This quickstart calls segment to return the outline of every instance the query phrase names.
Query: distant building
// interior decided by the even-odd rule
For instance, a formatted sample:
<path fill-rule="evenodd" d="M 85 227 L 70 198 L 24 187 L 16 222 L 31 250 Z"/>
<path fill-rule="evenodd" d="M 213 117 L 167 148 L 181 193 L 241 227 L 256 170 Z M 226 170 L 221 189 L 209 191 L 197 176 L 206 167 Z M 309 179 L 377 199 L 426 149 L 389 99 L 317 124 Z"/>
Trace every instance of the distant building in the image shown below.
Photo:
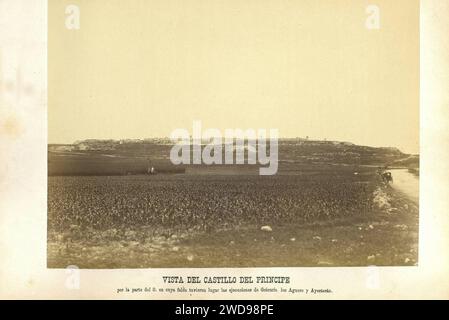
<path fill-rule="evenodd" d="M 70 144 L 52 144 L 48 146 L 49 151 L 60 152 L 66 152 L 73 151 L 75 148 L 75 146 Z"/>

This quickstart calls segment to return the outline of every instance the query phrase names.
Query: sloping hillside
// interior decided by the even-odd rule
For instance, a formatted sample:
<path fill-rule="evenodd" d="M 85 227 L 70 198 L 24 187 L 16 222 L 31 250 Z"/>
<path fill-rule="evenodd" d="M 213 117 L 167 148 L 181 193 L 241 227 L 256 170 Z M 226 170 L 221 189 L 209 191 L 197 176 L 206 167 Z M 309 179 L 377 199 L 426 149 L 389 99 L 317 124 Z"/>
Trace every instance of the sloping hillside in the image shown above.
<path fill-rule="evenodd" d="M 96 175 L 96 168 L 100 168 L 104 175 L 110 172 L 121 173 L 145 173 L 150 165 L 168 172 L 183 172 L 182 166 L 174 167 L 171 163 L 169 157 L 172 145 L 168 139 L 122 140 L 105 140 L 89 139 L 91 140 L 78 141 L 71 145 L 49 145 L 48 166 L 50 175 L 60 175 L 69 170 L 66 174 L 70 175 L 74 172 L 83 172 L 87 170 L 90 174 Z M 305 166 L 328 166 L 333 165 L 348 166 L 392 166 L 410 168 L 418 165 L 419 157 L 405 154 L 396 148 L 380 148 L 356 145 L 348 142 L 306 140 L 302 139 L 279 139 L 279 170 L 284 171 L 296 170 L 300 166 L 302 171 Z M 108 167 L 115 169 L 109 171 Z M 202 167 L 206 167 L 201 165 L 194 168 Z"/>

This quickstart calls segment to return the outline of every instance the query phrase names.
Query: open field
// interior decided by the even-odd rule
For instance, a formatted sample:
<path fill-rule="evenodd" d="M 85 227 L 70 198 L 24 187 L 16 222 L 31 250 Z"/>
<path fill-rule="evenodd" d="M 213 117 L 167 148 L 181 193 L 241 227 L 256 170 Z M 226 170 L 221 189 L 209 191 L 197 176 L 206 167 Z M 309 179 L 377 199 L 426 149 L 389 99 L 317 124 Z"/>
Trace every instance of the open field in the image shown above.
<path fill-rule="evenodd" d="M 182 166 L 173 166 L 167 159 L 149 159 L 146 157 L 138 157 L 128 154 L 122 155 L 114 153 L 95 152 L 49 152 L 48 157 L 48 176 L 114 176 L 127 175 L 146 174 L 151 166 L 157 167 L 159 173 L 184 173 L 186 169 Z"/>
<path fill-rule="evenodd" d="M 371 167 L 359 167 L 355 176 L 353 166 L 309 166 L 308 170 L 268 177 L 253 175 L 157 175 L 74 177 L 49 177 L 48 222 L 48 267 L 61 267 L 76 265 L 83 268 L 201 267 L 278 266 L 409 265 L 417 263 L 418 207 L 401 193 L 382 183 Z M 270 226 L 271 231 L 262 231 L 261 226 Z"/>
<path fill-rule="evenodd" d="M 379 166 L 388 165 L 403 169 L 402 175 L 419 166 L 419 156 L 407 155 L 394 148 L 376 148 L 330 141 L 308 141 L 299 139 L 285 139 L 279 141 L 279 169 L 275 176 L 259 176 L 259 165 L 173 165 L 168 158 L 171 145 L 163 141 L 139 141 L 89 140 L 70 145 L 50 145 L 48 156 L 48 267 L 63 268 L 69 265 L 76 265 L 82 268 L 210 267 L 319 266 L 411 265 L 418 262 L 418 204 L 415 197 L 402 193 L 406 188 L 394 188 L 384 183 L 376 172 Z M 158 174 L 146 175 L 149 167 L 154 167 Z"/>

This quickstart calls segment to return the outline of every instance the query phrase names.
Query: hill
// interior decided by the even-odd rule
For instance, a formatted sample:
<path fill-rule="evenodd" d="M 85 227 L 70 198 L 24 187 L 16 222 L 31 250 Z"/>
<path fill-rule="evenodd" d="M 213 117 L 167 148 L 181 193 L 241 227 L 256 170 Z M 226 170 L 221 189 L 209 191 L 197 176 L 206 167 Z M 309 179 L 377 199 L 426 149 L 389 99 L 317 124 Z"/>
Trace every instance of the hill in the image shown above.
<path fill-rule="evenodd" d="M 211 166 L 202 165 L 190 166 L 175 166 L 171 164 L 169 157 L 173 144 L 166 138 L 156 138 L 158 139 L 109 140 L 91 139 L 63 145 L 53 144 L 48 145 L 48 161 L 49 175 L 73 174 L 87 172 L 94 175 L 100 172 L 105 175 L 112 174 L 142 174 L 147 172 L 149 166 L 155 166 L 159 171 L 180 173 L 184 172 L 186 167 L 201 171 L 207 167 L 208 173 Z M 279 139 L 279 171 L 289 172 L 297 170 L 299 165 L 302 169 L 306 166 L 332 166 L 336 165 L 345 166 L 391 166 L 409 168 L 418 165 L 420 157 L 403 153 L 396 148 L 386 147 L 373 147 L 357 145 L 349 142 L 298 139 Z M 231 168 L 249 169 L 241 165 L 226 165 Z"/>

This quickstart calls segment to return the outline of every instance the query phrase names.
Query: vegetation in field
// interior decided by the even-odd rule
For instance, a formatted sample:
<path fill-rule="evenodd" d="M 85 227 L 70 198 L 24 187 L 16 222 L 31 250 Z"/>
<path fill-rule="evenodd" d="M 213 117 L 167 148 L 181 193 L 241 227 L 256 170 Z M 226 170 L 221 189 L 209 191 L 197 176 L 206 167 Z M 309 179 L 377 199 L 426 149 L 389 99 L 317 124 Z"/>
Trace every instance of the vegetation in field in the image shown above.
<path fill-rule="evenodd" d="M 63 267 L 74 264 L 82 268 L 105 268 L 275 266 L 412 265 L 417 263 L 418 207 L 377 180 L 375 174 L 349 175 L 343 171 L 340 175 L 319 174 L 315 173 L 301 176 L 278 176 L 274 179 L 254 176 L 163 176 L 87 177 L 49 177 L 48 267 Z"/>
<path fill-rule="evenodd" d="M 372 197 L 375 184 L 358 177 L 304 175 L 271 177 L 247 176 L 222 177 L 218 176 L 192 177 L 175 177 L 161 176 L 104 177 L 54 177 L 49 179 L 48 220 L 50 230 L 64 231 L 75 225 L 83 229 L 90 228 L 101 230 L 133 228 L 137 226 L 159 227 L 170 233 L 183 232 L 192 228 L 205 231 L 232 227 L 248 224 L 299 223 L 364 215 L 371 212 L 373 204 Z"/>
<path fill-rule="evenodd" d="M 48 267 L 64 267 L 73 264 L 82 268 L 163 267 L 305 266 L 366 265 L 413 265 L 417 262 L 418 206 L 381 179 L 375 170 L 388 164 L 398 167 L 417 163 L 418 157 L 405 155 L 396 149 L 364 147 L 346 143 L 308 141 L 289 139 L 280 142 L 279 170 L 276 176 L 258 176 L 258 167 L 248 165 L 212 166 L 201 165 L 173 166 L 167 158 L 171 145 L 165 142 L 125 142 L 93 140 L 72 145 L 49 146 L 48 211 Z M 148 167 L 156 167 L 157 174 L 148 175 Z"/>

